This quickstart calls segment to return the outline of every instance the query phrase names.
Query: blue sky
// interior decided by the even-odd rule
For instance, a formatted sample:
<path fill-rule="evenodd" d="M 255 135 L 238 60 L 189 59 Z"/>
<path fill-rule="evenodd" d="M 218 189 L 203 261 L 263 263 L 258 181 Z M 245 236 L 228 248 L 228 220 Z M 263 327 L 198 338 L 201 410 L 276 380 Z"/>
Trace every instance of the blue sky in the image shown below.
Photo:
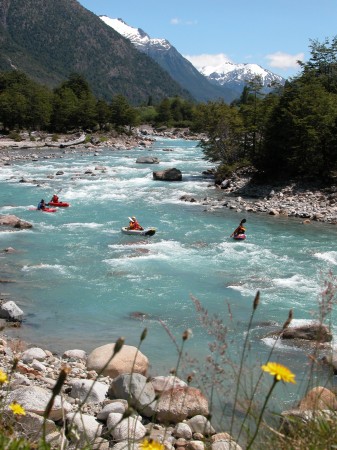
<path fill-rule="evenodd" d="M 296 60 L 306 61 L 310 55 L 310 40 L 324 41 L 337 36 L 337 0 L 195 0 L 170 0 L 166 1 L 148 0 L 78 0 L 84 7 L 98 15 L 104 15 L 114 18 L 121 18 L 130 26 L 143 29 L 151 38 L 165 38 L 183 55 L 197 66 L 210 65 L 218 65 L 223 59 L 236 63 L 255 63 L 277 74 L 287 78 L 298 74 L 300 70 Z"/>

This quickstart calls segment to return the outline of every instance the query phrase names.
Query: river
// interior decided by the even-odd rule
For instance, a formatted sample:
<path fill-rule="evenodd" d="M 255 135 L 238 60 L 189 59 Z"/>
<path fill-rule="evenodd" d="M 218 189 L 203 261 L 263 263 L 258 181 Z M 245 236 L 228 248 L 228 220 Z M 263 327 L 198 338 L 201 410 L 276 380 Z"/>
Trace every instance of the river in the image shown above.
<path fill-rule="evenodd" d="M 282 327 L 292 307 L 295 324 L 305 323 L 317 318 L 320 295 L 329 272 L 336 273 L 337 261 L 336 237 L 337 229 L 331 225 L 316 223 L 305 226 L 298 219 L 236 212 L 228 209 L 181 201 L 181 195 L 190 195 L 198 199 L 217 195 L 211 181 L 201 176 L 202 171 L 212 166 L 203 159 L 196 141 L 158 138 L 151 149 L 87 151 L 73 153 L 65 152 L 62 158 L 16 163 L 2 167 L 0 173 L 0 214 L 13 214 L 33 224 L 33 229 L 0 233 L 0 248 L 14 247 L 18 252 L 1 256 L 1 277 L 15 282 L 1 284 L 1 291 L 18 304 L 26 314 L 22 326 L 8 331 L 8 335 L 59 353 L 71 348 L 79 348 L 88 351 L 124 336 L 126 344 L 137 346 L 142 332 L 147 327 L 147 336 L 140 349 L 150 359 L 152 374 L 164 374 L 177 363 L 177 351 L 172 336 L 180 346 L 183 330 L 192 329 L 193 337 L 185 343 L 184 352 L 198 361 L 205 372 L 210 370 L 205 360 L 209 352 L 208 344 L 213 339 L 200 323 L 192 298 L 199 300 L 210 318 L 217 316 L 224 328 L 227 359 L 238 363 L 255 295 L 260 291 L 260 302 L 252 323 L 247 364 L 259 368 L 266 360 L 274 341 L 267 337 L 269 331 Z M 286 365 L 295 373 L 299 383 L 303 382 L 310 363 L 304 351 L 285 344 L 277 344 L 272 358 Z M 151 226 L 158 228 L 153 237 L 128 236 L 121 233 L 121 227 L 127 225 L 129 216 L 135 216 L 144 227 Z M 70 208 L 60 208 L 55 214 L 29 210 L 43 198 L 47 201 L 58 191 L 60 199 L 70 203 Z M 182 182 L 153 181 L 152 171 L 175 167 L 183 172 Z M 243 242 L 234 241 L 228 237 L 244 216 L 247 220 L 247 239 Z M 157 156 L 161 163 L 154 165 L 136 164 L 137 156 Z M 288 406 L 297 395 L 294 389 L 285 402 Z M 19 183 L 21 177 L 36 181 L 32 183 Z M 336 323 L 332 320 L 333 335 L 337 332 Z M 217 328 L 213 319 L 213 331 Z"/>

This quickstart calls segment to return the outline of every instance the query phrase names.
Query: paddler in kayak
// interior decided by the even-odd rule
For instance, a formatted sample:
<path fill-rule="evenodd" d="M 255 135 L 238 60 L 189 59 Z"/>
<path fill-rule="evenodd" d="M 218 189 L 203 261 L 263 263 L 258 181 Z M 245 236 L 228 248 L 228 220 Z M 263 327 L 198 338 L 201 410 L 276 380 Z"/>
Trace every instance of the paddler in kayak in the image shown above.
<path fill-rule="evenodd" d="M 52 203 L 57 203 L 59 202 L 59 198 L 55 193 L 50 201 Z"/>
<path fill-rule="evenodd" d="M 239 225 L 233 232 L 230 236 L 231 237 L 237 237 L 239 235 L 245 234 L 246 229 L 243 225 L 246 221 L 246 219 L 242 219 Z"/>
<path fill-rule="evenodd" d="M 46 209 L 46 206 L 45 201 L 46 200 L 42 199 L 41 200 L 38 204 L 37 208 L 38 210 L 42 210 Z"/>
<path fill-rule="evenodd" d="M 133 230 L 143 230 L 143 228 L 138 222 L 136 218 L 136 217 L 132 216 L 134 217 L 129 218 L 129 225 L 128 229 Z"/>

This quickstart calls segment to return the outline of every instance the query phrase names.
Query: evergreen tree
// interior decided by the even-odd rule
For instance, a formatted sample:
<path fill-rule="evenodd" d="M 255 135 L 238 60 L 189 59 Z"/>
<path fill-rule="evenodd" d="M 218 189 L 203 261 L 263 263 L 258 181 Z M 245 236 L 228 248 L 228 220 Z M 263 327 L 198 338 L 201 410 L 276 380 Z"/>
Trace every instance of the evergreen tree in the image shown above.
<path fill-rule="evenodd" d="M 203 150 L 205 159 L 223 165 L 230 166 L 245 158 L 243 143 L 243 123 L 237 109 L 228 105 L 222 102 L 209 102 L 205 104 L 198 105 L 196 109 L 195 118 L 196 129 L 203 130 L 207 133 L 207 139 L 201 141 L 200 145 Z"/>
<path fill-rule="evenodd" d="M 130 106 L 125 97 L 121 95 L 117 95 L 112 99 L 111 106 L 111 119 L 112 123 L 117 127 L 115 128 L 121 128 L 127 125 L 131 130 L 131 127 L 136 125 L 138 120 L 138 115 L 137 111 L 134 107 Z"/>

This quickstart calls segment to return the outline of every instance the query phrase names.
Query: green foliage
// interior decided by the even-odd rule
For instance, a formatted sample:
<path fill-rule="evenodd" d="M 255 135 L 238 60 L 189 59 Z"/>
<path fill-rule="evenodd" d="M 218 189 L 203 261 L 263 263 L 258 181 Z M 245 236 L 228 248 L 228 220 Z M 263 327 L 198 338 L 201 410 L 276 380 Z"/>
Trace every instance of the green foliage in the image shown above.
<path fill-rule="evenodd" d="M 207 134 L 207 139 L 201 141 L 200 145 L 203 150 L 205 159 L 217 163 L 225 165 L 231 165 L 245 157 L 243 121 L 235 107 L 231 107 L 223 102 L 209 102 L 208 104 L 198 105 L 195 116 L 195 125 L 197 129 L 204 130 Z"/>
<path fill-rule="evenodd" d="M 139 122 L 142 124 L 146 123 L 150 124 L 154 124 L 156 119 L 157 113 L 155 107 L 150 105 L 150 106 L 143 107 L 139 107 L 137 108 L 139 116 Z"/>
<path fill-rule="evenodd" d="M 22 137 L 21 136 L 18 132 L 14 131 L 8 134 L 8 138 L 14 140 L 16 142 L 18 142 L 22 141 Z"/>
<path fill-rule="evenodd" d="M 130 128 L 138 123 L 138 113 L 137 109 L 130 106 L 125 97 L 121 95 L 117 95 L 112 99 L 111 106 L 111 121 L 117 129 L 121 129 L 125 126 L 128 126 Z"/>
<path fill-rule="evenodd" d="M 162 100 L 156 108 L 157 114 L 155 118 L 155 122 L 158 126 L 165 125 L 169 127 L 177 126 L 180 127 L 188 126 L 192 124 L 194 119 L 195 111 L 195 105 L 189 101 L 184 100 L 178 96 L 173 98 L 166 98 Z"/>

